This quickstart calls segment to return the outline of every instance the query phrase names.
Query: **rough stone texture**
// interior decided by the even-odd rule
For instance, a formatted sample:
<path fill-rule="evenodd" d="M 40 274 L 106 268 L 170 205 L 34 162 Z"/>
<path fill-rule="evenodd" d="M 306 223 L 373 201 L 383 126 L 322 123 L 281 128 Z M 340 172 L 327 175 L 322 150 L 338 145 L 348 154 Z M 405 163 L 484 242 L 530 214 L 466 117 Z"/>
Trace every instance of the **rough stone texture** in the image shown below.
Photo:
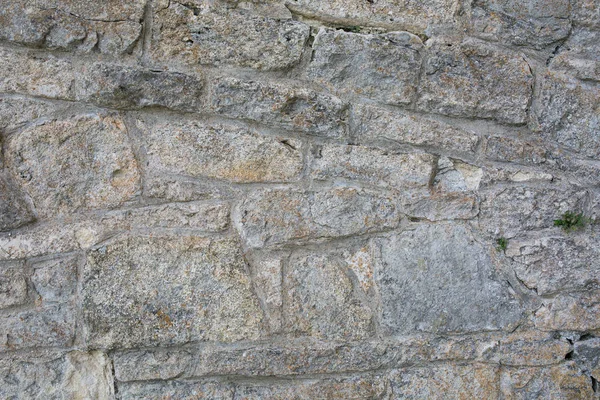
<path fill-rule="evenodd" d="M 457 44 L 443 38 L 436 40 L 432 39 L 427 42 L 427 56 L 419 89 L 418 110 L 460 117 L 473 117 L 494 119 L 502 123 L 519 124 L 525 123 L 533 90 L 533 75 L 527 60 L 521 55 L 508 52 L 481 42 L 469 39 Z"/>
<path fill-rule="evenodd" d="M 596 0 L 149 0 L 84 2 L 80 0 L 0 0 L 0 399 L 228 399 L 597 399 L 600 395 L 600 124 L 600 3 Z M 576 226 L 568 226 L 569 215 L 582 215 Z"/>
<path fill-rule="evenodd" d="M 317 35 L 313 45 L 314 51 L 308 73 L 308 78 L 324 85 L 331 91 L 349 92 L 391 104 L 410 104 L 415 96 L 420 71 L 422 43 L 419 38 L 406 32 L 391 33 L 383 35 L 367 35 L 350 33 L 338 30 L 334 31 L 322 30 Z"/>

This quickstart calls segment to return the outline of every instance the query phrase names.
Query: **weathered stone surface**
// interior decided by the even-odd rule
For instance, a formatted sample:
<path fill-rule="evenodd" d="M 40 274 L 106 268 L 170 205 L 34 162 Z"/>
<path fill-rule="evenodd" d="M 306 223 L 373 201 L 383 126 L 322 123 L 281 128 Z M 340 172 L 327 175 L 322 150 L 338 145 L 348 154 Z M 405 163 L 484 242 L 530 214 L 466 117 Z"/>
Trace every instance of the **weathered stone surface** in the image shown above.
<path fill-rule="evenodd" d="M 34 357 L 30 354 L 22 355 L 11 354 L 6 356 L 0 356 L 0 397 L 7 399 L 34 398 L 57 399 L 88 399 L 109 400 L 114 398 L 114 389 L 110 360 L 106 355 L 98 351 L 86 352 L 75 351 L 64 354 L 56 351 L 39 351 Z"/>
<path fill-rule="evenodd" d="M 80 100 L 107 107 L 123 109 L 136 109 L 146 107 L 161 107 L 190 112 L 198 112 L 202 110 L 202 90 L 204 86 L 204 82 L 200 74 L 193 75 L 175 72 L 162 71 L 158 72 L 141 68 L 99 63 L 82 68 L 81 75 L 77 80 L 74 89 L 76 97 Z"/>
<path fill-rule="evenodd" d="M 557 338 L 551 333 L 541 333 L 537 331 L 518 333 L 500 337 L 494 337 L 490 338 L 491 345 L 485 346 L 482 354 L 481 359 L 490 362 L 498 363 L 507 366 L 532 366 L 537 365 L 541 366 L 548 365 L 557 364 L 563 361 L 572 348 L 569 342 L 564 339 Z"/>
<path fill-rule="evenodd" d="M 343 26 L 354 25 L 381 26 L 391 29 L 413 31 L 420 33 L 428 33 L 435 32 L 439 27 L 452 25 L 455 15 L 458 10 L 457 2 L 450 0 L 401 1 L 397 0 L 386 0 L 374 2 L 365 2 L 358 0 L 338 0 L 326 2 L 315 0 L 287 0 L 286 5 L 293 11 L 306 17 L 319 18 Z"/>
<path fill-rule="evenodd" d="M 0 95 L 0 131 L 11 131 L 27 123 L 29 123 L 39 118 L 51 115 L 67 107 L 63 105 L 51 104 L 50 102 L 41 100 L 36 100 L 15 95 Z M 1 157 L 0 162 L 1 165 Z"/>
<path fill-rule="evenodd" d="M 473 365 L 444 365 L 424 368 L 404 369 L 393 371 L 390 375 L 390 383 L 392 394 L 391 399 L 411 399 L 424 398 L 431 399 L 458 398 L 469 398 L 492 399 L 497 398 L 499 393 L 499 367 L 481 364 Z"/>
<path fill-rule="evenodd" d="M 495 0 L 477 0 L 472 5 L 472 10 L 470 30 L 474 35 L 488 40 L 499 41 L 520 46 L 528 46 L 540 49 L 553 43 L 565 38 L 569 35 L 571 27 L 570 14 L 571 9 L 569 0 L 536 1 Z"/>
<path fill-rule="evenodd" d="M 225 187 L 221 185 L 215 185 L 211 182 L 202 181 L 192 177 L 184 177 L 172 175 L 154 175 L 148 174 L 145 176 L 144 189 L 144 196 L 162 201 L 186 202 L 195 200 L 210 199 L 223 199 L 232 198 L 236 191 L 229 187 Z"/>
<path fill-rule="evenodd" d="M 600 88 L 594 85 L 589 85 L 561 73 L 549 71 L 543 76 L 539 101 L 535 107 L 533 129 L 539 133 L 541 137 L 548 141 L 557 143 L 590 158 L 600 159 L 600 138 L 597 133 L 600 128 L 600 112 L 598 105 L 600 98 Z"/>
<path fill-rule="evenodd" d="M 479 139 L 476 133 L 458 129 L 447 124 L 402 111 L 369 105 L 354 105 L 352 109 L 351 120 L 355 130 L 354 135 L 359 143 L 367 144 L 371 142 L 381 141 L 445 149 L 467 154 L 474 153 Z"/>
<path fill-rule="evenodd" d="M 550 65 L 551 69 L 574 76 L 579 79 L 583 80 L 600 82 L 600 30 L 577 26 L 571 33 L 568 39 L 559 50 L 558 54 L 551 60 Z"/>
<path fill-rule="evenodd" d="M 154 174 L 178 174 L 195 177 L 207 177 L 239 183 L 266 182 L 282 182 L 298 180 L 303 167 L 302 145 L 300 141 L 263 135 L 255 131 L 228 124 L 209 124 L 191 120 L 189 121 L 169 121 L 146 124 L 139 120 L 136 125 L 144 133 L 147 144 L 148 169 Z"/>
<path fill-rule="evenodd" d="M 434 190 L 448 193 L 474 191 L 478 190 L 483 176 L 483 170 L 479 167 L 459 160 L 446 157 L 439 157 L 436 161 L 436 173 L 432 183 Z"/>
<path fill-rule="evenodd" d="M 132 198 L 140 188 L 138 167 L 127 138 L 127 133 L 123 121 L 117 116 L 105 114 L 82 115 L 69 119 L 57 119 L 34 125 L 9 138 L 7 145 L 6 163 L 18 182 L 32 199 L 39 216 L 45 218 L 76 211 L 115 207 Z"/>
<path fill-rule="evenodd" d="M 88 52 L 98 50 L 103 53 L 118 54 L 130 52 L 142 33 L 142 23 L 145 0 L 137 0 L 126 2 L 112 0 L 90 3 L 73 0 L 41 0 L 34 2 L 23 0 L 4 1 L 0 10 L 0 39 L 37 47 Z"/>
<path fill-rule="evenodd" d="M 67 301 L 75 294 L 77 286 L 77 270 L 79 259 L 77 256 L 69 256 L 64 258 L 36 261 L 32 263 L 33 272 L 31 278 L 33 288 L 38 295 L 46 302 L 62 302 Z"/>
<path fill-rule="evenodd" d="M 314 51 L 307 75 L 309 79 L 326 86 L 330 91 L 361 96 L 381 101 L 385 103 L 405 105 L 413 101 L 416 93 L 421 64 L 421 52 L 423 45 L 419 38 L 407 32 L 396 32 L 378 35 L 368 35 L 351 33 L 340 30 L 331 30 L 321 29 L 317 35 L 313 47 Z"/>
<path fill-rule="evenodd" d="M 23 266 L 18 264 L 13 267 L 5 270 L 3 265 L 0 265 L 0 309 L 7 308 L 12 306 L 24 304 L 28 301 L 28 294 L 27 281 L 25 275 L 22 270 Z"/>
<path fill-rule="evenodd" d="M 554 399 L 591 399 L 595 397 L 589 377 L 581 373 L 573 363 L 566 363 L 561 365 L 545 368 L 531 368 L 517 369 L 511 368 L 503 369 L 501 376 L 501 381 L 500 390 L 502 398 L 511 399 L 551 398 Z"/>
<path fill-rule="evenodd" d="M 585 332 L 600 329 L 600 306 L 597 300 L 600 293 L 597 291 L 587 291 L 585 292 L 561 293 L 550 299 L 544 299 L 542 307 L 535 312 L 534 319 L 535 324 L 538 329 L 548 331 L 560 330 L 567 331 L 578 331 Z"/>
<path fill-rule="evenodd" d="M 292 84 L 265 82 L 250 80 L 243 80 L 231 77 L 221 77 L 214 80 L 210 89 L 208 108 L 215 113 L 234 118 L 245 119 L 278 126 L 288 129 L 304 131 L 319 136 L 338 138 L 346 136 L 347 112 L 347 105 L 336 97 Z"/>
<path fill-rule="evenodd" d="M 233 400 L 235 391 L 233 385 L 225 383 L 213 382 L 196 382 L 178 381 L 157 382 L 145 382 L 122 384 L 118 384 L 117 388 L 120 398 L 124 400 L 135 399 L 143 400 L 152 398 L 161 399 L 200 399 L 223 400 Z"/>
<path fill-rule="evenodd" d="M 200 340 L 229 341 L 258 339 L 261 330 L 262 312 L 252 291 L 244 260 L 237 243 L 230 239 L 212 239 L 194 236 L 169 237 L 154 235 L 150 236 L 126 236 L 90 252 L 83 275 L 83 304 L 86 339 L 92 345 L 103 348 L 158 344 L 168 345 Z"/>
<path fill-rule="evenodd" d="M 486 138 L 485 155 L 489 160 L 537 165 L 545 163 L 549 157 L 549 150 L 544 147 L 541 143 L 531 140 L 509 137 L 490 136 Z"/>
<path fill-rule="evenodd" d="M 13 234 L 10 232 L 0 235 L 0 260 L 11 260 L 38 256 L 53 253 L 60 253 L 72 251 L 78 249 L 79 245 L 76 239 L 76 233 L 80 226 L 61 226 L 43 225 L 38 228 L 26 230 L 17 234 Z"/>
<path fill-rule="evenodd" d="M 456 333 L 495 330 L 509 330 L 517 325 L 521 319 L 523 310 L 519 300 L 513 294 L 506 283 L 493 269 L 488 252 L 464 225 L 433 224 L 419 226 L 412 231 L 407 231 L 389 238 L 376 240 L 380 255 L 375 262 L 375 282 L 379 289 L 382 305 L 381 327 L 389 334 L 404 334 L 416 332 Z"/>
<path fill-rule="evenodd" d="M 284 313 L 285 329 L 295 335 L 307 335 L 321 338 L 336 339 L 361 339 L 374 335 L 374 307 L 370 303 L 370 298 L 374 297 L 373 282 L 373 262 L 368 247 L 314 254 L 301 252 L 292 255 L 283 278 L 284 286 Z"/>
<path fill-rule="evenodd" d="M 287 259 L 289 258 L 289 253 L 262 253 L 257 252 L 246 255 L 252 276 L 255 292 L 258 297 L 265 312 L 267 321 L 272 333 L 281 331 L 283 320 L 283 293 L 282 289 L 283 281 L 283 269 Z"/>
<path fill-rule="evenodd" d="M 323 180 L 335 180 L 339 178 L 352 180 L 402 191 L 427 188 L 432 175 L 435 159 L 433 155 L 422 153 L 402 154 L 363 146 L 341 145 L 323 145 L 312 148 L 313 158 L 311 173 L 312 179 Z"/>
<path fill-rule="evenodd" d="M 510 242 L 506 254 L 515 261 L 515 272 L 518 277 L 528 288 L 533 289 L 540 295 L 544 295 L 562 290 L 579 290 L 596 288 L 600 287 L 600 236 L 596 230 L 591 229 L 581 233 L 529 239 L 525 238 Z"/>
<path fill-rule="evenodd" d="M 460 117 L 493 119 L 503 123 L 516 124 L 525 124 L 533 89 L 533 74 L 525 58 L 517 53 L 510 53 L 479 41 L 468 39 L 457 45 L 444 38 L 430 40 L 426 43 L 428 54 L 425 63 L 424 72 L 419 87 L 419 99 L 417 104 L 418 110 Z"/>
<path fill-rule="evenodd" d="M 239 205 L 235 219 L 242 238 L 247 246 L 254 248 L 270 245 L 279 245 L 291 241 L 304 242 L 379 231 L 392 228 L 398 225 L 401 216 L 391 197 L 373 191 L 350 188 L 338 188 L 326 191 L 306 192 L 294 190 L 269 190 L 257 192 L 250 195 Z"/>
<path fill-rule="evenodd" d="M 562 214 L 568 211 L 582 210 L 589 196 L 586 191 L 576 191 L 572 189 L 567 190 L 560 188 L 509 187 L 507 188 L 497 188 L 486 193 L 481 203 L 480 213 L 478 217 L 480 228 L 492 234 L 510 238 L 517 236 L 527 231 L 553 227 L 555 219 L 559 219 Z"/>
<path fill-rule="evenodd" d="M 600 3 L 596 0 L 574 0 L 572 3 L 572 18 L 577 24 L 592 28 L 600 28 Z"/>
<path fill-rule="evenodd" d="M 596 380 L 600 375 L 600 339 L 592 336 L 593 337 L 581 337 L 580 340 L 574 343 L 573 358 L 583 372 L 594 377 Z"/>
<path fill-rule="evenodd" d="M 222 8 L 208 2 L 173 2 L 161 1 L 155 7 L 154 20 L 152 32 L 152 45 L 151 56 L 154 61 L 161 64 L 176 62 L 187 65 L 232 65 L 267 70 L 281 69 L 292 66 L 300 60 L 304 46 L 309 34 L 309 27 L 301 22 L 290 20 L 280 20 L 267 16 L 259 16 L 243 10 Z"/>
<path fill-rule="evenodd" d="M 4 171 L 0 171 L 0 231 L 5 231 L 17 228 L 35 220 L 35 215 L 28 201 L 18 186 L 14 182 L 10 176 Z"/>

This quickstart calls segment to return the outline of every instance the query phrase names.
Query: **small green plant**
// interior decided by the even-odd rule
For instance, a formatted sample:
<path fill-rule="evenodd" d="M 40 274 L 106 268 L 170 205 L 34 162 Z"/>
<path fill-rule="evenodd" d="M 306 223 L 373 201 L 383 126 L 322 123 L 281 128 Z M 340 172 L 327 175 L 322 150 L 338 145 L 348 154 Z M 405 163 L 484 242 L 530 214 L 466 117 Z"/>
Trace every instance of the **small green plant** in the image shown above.
<path fill-rule="evenodd" d="M 497 239 L 497 250 L 500 251 L 505 251 L 508 245 L 508 239 L 504 238 L 505 237 L 501 237 Z"/>
<path fill-rule="evenodd" d="M 566 231 L 573 231 L 584 228 L 589 221 L 589 219 L 584 216 L 583 213 L 576 213 L 568 211 L 563 214 L 561 218 L 554 220 L 554 226 L 558 226 L 562 227 Z"/>

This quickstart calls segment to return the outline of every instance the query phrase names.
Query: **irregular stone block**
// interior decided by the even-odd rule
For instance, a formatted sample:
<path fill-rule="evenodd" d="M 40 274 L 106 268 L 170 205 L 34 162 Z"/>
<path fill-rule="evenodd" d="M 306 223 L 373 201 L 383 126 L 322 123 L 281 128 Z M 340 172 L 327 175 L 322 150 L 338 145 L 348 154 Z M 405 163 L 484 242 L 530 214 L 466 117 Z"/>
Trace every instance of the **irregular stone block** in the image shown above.
<path fill-rule="evenodd" d="M 500 390 L 502 398 L 511 399 L 525 399 L 536 398 L 559 399 L 591 399 L 595 397 L 589 377 L 585 376 L 571 361 L 567 363 L 546 368 L 521 368 L 523 369 L 509 368 L 503 369 L 501 376 L 501 383 Z"/>
<path fill-rule="evenodd" d="M 310 31 L 309 27 L 301 22 L 290 20 L 280 20 L 267 16 L 261 16 L 239 9 L 227 9 L 204 2 L 169 2 L 163 1 L 155 7 L 152 34 L 151 58 L 157 63 L 162 64 L 175 62 L 187 65 L 231 65 L 266 70 L 273 70 L 287 68 L 299 62 Z"/>
<path fill-rule="evenodd" d="M 422 1 L 410 0 L 406 1 L 388 0 L 373 2 L 366 2 L 358 0 L 336 0 L 325 2 L 317 0 L 287 0 L 286 4 L 293 12 L 307 17 L 323 19 L 333 24 L 343 26 L 354 25 L 381 26 L 388 29 L 399 30 L 430 34 L 445 26 L 451 28 L 458 9 L 456 0 L 428 0 Z"/>
<path fill-rule="evenodd" d="M 596 291 L 587 291 L 589 292 L 567 293 L 561 293 L 557 295 L 552 299 L 544 299 L 542 307 L 535 312 L 533 319 L 536 327 L 541 330 L 548 331 L 576 331 L 585 332 L 600 329 L 600 305 L 598 302 L 600 292 Z"/>
<path fill-rule="evenodd" d="M 287 129 L 302 131 L 319 136 L 338 138 L 346 136 L 347 114 L 347 105 L 336 97 L 294 85 L 290 85 L 249 80 L 242 80 L 231 77 L 223 77 L 214 79 L 209 95 L 209 108 L 212 112 L 234 118 L 245 119 L 280 126 Z"/>
<path fill-rule="evenodd" d="M 415 230 L 404 232 L 388 238 L 375 240 L 380 256 L 376 258 L 374 278 L 381 297 L 382 310 L 381 327 L 388 334 L 407 334 L 416 332 L 455 333 L 496 330 L 511 330 L 521 321 L 523 311 L 519 302 L 503 279 L 496 274 L 487 249 L 477 242 L 471 232 L 464 225 L 435 224 L 418 226 Z"/>
<path fill-rule="evenodd" d="M 38 228 L 14 234 L 10 232 L 0 235 L 0 260 L 12 260 L 38 256 L 53 253 L 60 253 L 72 251 L 78 249 L 79 245 L 76 239 L 76 233 L 77 227 L 69 226 L 63 226 L 45 225 Z"/>
<path fill-rule="evenodd" d="M 308 78 L 327 87 L 329 91 L 368 97 L 389 104 L 406 105 L 411 103 L 415 98 L 421 63 L 421 50 L 423 46 L 419 38 L 407 32 L 396 32 L 377 35 L 367 35 L 350 33 L 339 30 L 329 30 L 321 29 L 315 38 L 313 55 L 307 74 Z"/>
<path fill-rule="evenodd" d="M 600 32 L 596 29 L 591 29 L 584 27 L 577 26 L 572 31 L 568 39 L 558 50 L 558 54 L 550 60 L 550 68 L 575 77 L 581 80 L 593 81 L 600 82 Z"/>
<path fill-rule="evenodd" d="M 45 261 L 37 261 L 32 263 L 33 273 L 30 279 L 35 290 L 40 297 L 46 302 L 63 302 L 67 301 L 75 294 L 77 286 L 77 270 L 79 258 L 75 255 L 70 257 L 58 259 L 53 259 Z"/>
<path fill-rule="evenodd" d="M 145 177 L 144 188 L 144 196 L 149 198 L 162 200 L 168 202 L 185 202 L 206 199 L 221 199 L 232 198 L 236 190 L 230 187 L 226 187 L 222 185 L 215 185 L 211 182 L 207 182 L 199 181 L 194 178 L 169 175 L 160 175 L 156 176 L 149 174 Z"/>
<path fill-rule="evenodd" d="M 553 227 L 554 221 L 567 211 L 583 209 L 590 195 L 585 191 L 575 191 L 571 189 L 556 188 L 510 187 L 508 188 L 498 188 L 485 193 L 481 203 L 479 218 L 479 227 L 491 234 L 511 238 L 522 234 L 527 231 Z"/>
<path fill-rule="evenodd" d="M 426 43 L 428 54 L 419 87 L 419 99 L 416 107 L 422 111 L 458 117 L 494 119 L 501 123 L 516 124 L 525 124 L 533 89 L 534 78 L 526 59 L 518 53 L 510 53 L 472 39 L 467 39 L 458 45 L 443 38 L 430 40 Z"/>
<path fill-rule="evenodd" d="M 299 140 L 278 138 L 259 134 L 253 130 L 225 124 L 208 124 L 190 120 L 191 121 L 164 121 L 146 124 L 141 121 L 137 122 L 138 128 L 144 132 L 147 151 L 148 169 L 154 174 L 178 174 L 195 177 L 207 177 L 239 183 L 264 182 L 285 182 L 299 179 L 303 166 L 302 145 Z"/>
<path fill-rule="evenodd" d="M 257 339 L 260 334 L 263 316 L 257 300 L 252 292 L 250 278 L 246 271 L 246 266 L 238 244 L 230 239 L 212 239 L 194 236 L 128 236 L 96 249 L 89 253 L 83 275 L 83 316 L 85 324 L 85 336 L 90 345 L 104 348 L 178 344 L 201 340 L 228 342 Z"/>
<path fill-rule="evenodd" d="M 35 220 L 35 215 L 31 208 L 30 203 L 19 188 L 5 171 L 0 171 L 0 231 L 8 231 L 23 226 Z"/>
<path fill-rule="evenodd" d="M 254 289 L 262 304 L 271 332 L 277 332 L 281 331 L 283 318 L 282 314 L 283 298 L 282 288 L 283 280 L 283 270 L 285 262 L 289 257 L 289 253 L 261 253 L 256 252 L 246 255 L 250 268 L 253 279 Z"/>
<path fill-rule="evenodd" d="M 0 8 L 0 39 L 31 46 L 65 50 L 74 50 L 89 52 L 97 49 L 101 52 L 115 55 L 130 52 L 141 34 L 145 0 L 138 0 L 123 2 L 117 0 L 89 3 L 73 0 L 40 0 L 33 3 L 25 0 L 11 1 Z"/>
<path fill-rule="evenodd" d="M 323 145 L 313 147 L 313 160 L 311 168 L 311 178 L 318 180 L 336 179 L 340 178 L 363 182 L 376 186 L 395 189 L 403 192 L 418 189 L 422 190 L 427 189 L 431 178 L 436 157 L 425 153 L 414 153 L 404 154 L 362 146 L 346 145 Z"/>
<path fill-rule="evenodd" d="M 186 372 L 193 371 L 193 364 L 197 356 L 191 351 L 172 349 L 158 350 L 143 351 L 135 350 L 115 354 L 113 359 L 115 379 L 122 382 L 140 380 L 166 380 L 183 376 Z"/>
<path fill-rule="evenodd" d="M 81 75 L 77 80 L 74 89 L 77 100 L 93 103 L 105 107 L 124 109 L 137 109 L 145 107 L 163 107 L 181 111 L 198 112 L 202 110 L 202 90 L 204 86 L 203 76 L 199 74 L 191 75 L 182 73 L 162 71 L 158 72 L 140 68 L 106 64 L 95 64 L 82 68 Z"/>
<path fill-rule="evenodd" d="M 576 23 L 576 25 L 580 25 L 596 29 L 600 27 L 600 3 L 596 0 L 572 0 L 572 18 Z"/>
<path fill-rule="evenodd" d="M 516 138 L 509 137 L 489 136 L 486 141 L 486 145 L 484 151 L 486 158 L 496 161 L 509 162 L 525 164 L 542 164 L 549 160 L 549 150 L 541 143 L 529 140 L 523 140 Z"/>
<path fill-rule="evenodd" d="M 469 27 L 472 34 L 483 39 L 508 43 L 519 46 L 529 46 L 537 49 L 541 49 L 568 36 L 571 28 L 570 13 L 571 9 L 569 0 L 535 1 L 500 0 L 476 0 L 472 6 L 471 23 Z"/>
<path fill-rule="evenodd" d="M 24 274 L 22 265 L 18 265 L 13 268 L 8 269 L 4 269 L 4 266 L 0 266 L 0 309 L 7 308 L 12 306 L 24 304 L 28 301 L 28 293 L 26 276 Z"/>
<path fill-rule="evenodd" d="M 67 106 L 54 104 L 49 102 L 12 95 L 0 95 L 0 131 L 11 131 L 15 129 L 42 117 L 52 115 L 63 110 Z"/>
<path fill-rule="evenodd" d="M 560 73 L 550 71 L 543 75 L 539 100 L 534 110 L 534 122 L 531 127 L 545 140 L 557 143 L 590 158 L 600 159 L 600 138 L 597 133 L 600 128 L 600 115 L 597 105 L 600 100 L 600 88 L 593 85 L 589 85 Z"/>
<path fill-rule="evenodd" d="M 113 383 L 110 360 L 105 354 L 98 351 L 85 352 L 75 351 L 64 354 L 56 351 L 37 350 L 34 357 L 30 352 L 18 355 L 14 353 L 4 356 L 0 356 L 0 397 L 8 399 L 19 398 L 32 398 L 41 397 L 49 399 L 88 399 L 109 400 L 114 398 Z"/>
<path fill-rule="evenodd" d="M 271 245 L 278 245 L 293 241 L 299 242 L 318 241 L 323 239 L 386 230 L 397 226 L 401 216 L 392 197 L 372 191 L 350 188 L 338 188 L 319 192 L 305 192 L 293 190 L 268 190 L 252 193 L 239 205 L 234 220 L 246 245 L 252 248 L 258 248 Z"/>
<path fill-rule="evenodd" d="M 476 166 L 459 160 L 446 157 L 439 157 L 437 160 L 436 173 L 432 183 L 434 190 L 449 193 L 454 193 L 472 191 L 478 190 L 483 176 L 483 172 L 482 168 Z"/>
<path fill-rule="evenodd" d="M 506 366 L 531 366 L 538 365 L 542 366 L 547 365 L 557 364 L 564 361 L 565 357 L 573 348 L 567 340 L 557 338 L 551 333 L 541 333 L 537 331 L 515 333 L 499 337 L 493 336 L 490 340 L 491 345 L 486 346 L 480 359 Z"/>
<path fill-rule="evenodd" d="M 9 138 L 7 145 L 6 163 L 18 182 L 32 199 L 39 216 L 43 218 L 79 211 L 115 207 L 132 198 L 140 189 L 138 166 L 128 141 L 126 129 L 122 120 L 116 116 L 105 114 L 80 115 L 73 118 L 47 121 L 27 128 Z"/>
<path fill-rule="evenodd" d="M 584 337 L 582 336 L 579 341 L 575 342 L 573 347 L 573 358 L 583 371 L 592 376 L 597 380 L 600 375 L 600 338 L 594 337 Z"/>
<path fill-rule="evenodd" d="M 321 338 L 354 340 L 368 337 L 374 335 L 374 311 L 369 303 L 368 295 L 373 296 L 373 291 L 364 290 L 363 286 L 369 289 L 373 286 L 372 278 L 373 270 L 369 247 L 365 248 L 319 254 L 299 252 L 292 255 L 284 277 L 284 312 L 285 330 L 296 335 L 307 335 Z"/>
<path fill-rule="evenodd" d="M 581 234 L 571 234 L 567 236 L 547 237 L 536 239 L 520 239 L 510 242 L 506 254 L 516 261 L 514 266 L 516 275 L 529 289 L 534 289 L 540 296 L 563 290 L 580 290 L 600 287 L 600 235 L 595 231 L 588 231 Z"/>
<path fill-rule="evenodd" d="M 445 149 L 466 154 L 474 154 L 479 138 L 477 134 L 453 127 L 445 123 L 425 118 L 402 111 L 369 105 L 358 104 L 352 106 L 351 126 L 355 127 L 354 137 L 362 144 L 380 141 L 431 147 Z"/>
<path fill-rule="evenodd" d="M 138 382 L 134 383 L 118 384 L 117 390 L 121 399 L 126 400 L 132 400 L 137 399 L 141 400 L 150 399 L 200 399 L 223 400 L 233 400 L 235 391 L 232 384 L 215 382 L 199 382 L 175 381 L 157 382 Z"/>
<path fill-rule="evenodd" d="M 469 365 L 448 365 L 444 365 L 430 367 L 403 369 L 392 371 L 389 376 L 392 393 L 392 399 L 419 398 L 435 399 L 454 398 L 466 398 L 491 399 L 498 398 L 499 392 L 499 370 L 497 366 L 481 364 Z"/>

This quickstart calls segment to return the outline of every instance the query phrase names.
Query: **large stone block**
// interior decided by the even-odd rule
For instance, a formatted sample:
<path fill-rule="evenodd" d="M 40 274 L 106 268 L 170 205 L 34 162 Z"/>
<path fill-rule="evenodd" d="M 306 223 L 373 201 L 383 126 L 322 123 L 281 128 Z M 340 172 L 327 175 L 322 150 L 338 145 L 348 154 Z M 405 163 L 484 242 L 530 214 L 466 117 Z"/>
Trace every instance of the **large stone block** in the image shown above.
<path fill-rule="evenodd" d="M 429 40 L 426 44 L 428 53 L 425 64 L 424 71 L 419 87 L 419 99 L 416 107 L 422 111 L 430 112 L 459 117 L 494 119 L 501 123 L 516 124 L 525 124 L 533 89 L 534 78 L 530 67 L 526 59 L 518 53 L 511 53 L 473 39 L 467 39 L 458 44 L 443 38 Z"/>
<path fill-rule="evenodd" d="M 374 293 L 372 277 L 373 273 L 373 263 L 369 247 L 317 253 L 296 252 L 291 257 L 283 279 L 284 285 L 283 294 L 285 330 L 296 335 L 305 335 L 330 339 L 362 339 L 373 335 L 375 326 L 373 298 Z"/>
<path fill-rule="evenodd" d="M 134 197 L 140 188 L 138 166 L 129 143 L 124 122 L 118 116 L 105 114 L 81 115 L 72 118 L 52 120 L 33 125 L 10 137 L 7 143 L 6 164 L 23 189 L 32 199 L 40 218 L 46 218 L 78 211 L 115 207 Z"/>
<path fill-rule="evenodd" d="M 392 197 L 368 190 L 349 188 L 337 188 L 324 191 L 266 190 L 250 194 L 238 207 L 234 220 L 246 245 L 252 248 L 258 248 L 271 245 L 280 245 L 290 242 L 300 242 L 319 241 L 325 239 L 380 231 L 397 227 L 401 216 Z"/>
<path fill-rule="evenodd" d="M 207 177 L 239 183 L 264 182 L 284 182 L 298 180 L 303 168 L 302 144 L 299 140 L 279 138 L 260 134 L 254 130 L 236 126 L 231 124 L 212 124 L 194 120 L 182 121 L 165 121 L 145 123 L 140 120 L 136 124 L 144 136 L 147 150 L 148 170 L 153 174 L 177 174 L 194 177 Z"/>
<path fill-rule="evenodd" d="M 237 243 L 231 239 L 212 239 L 194 236 L 176 236 L 152 235 L 148 236 L 125 236 L 89 252 L 83 275 L 82 299 L 86 341 L 91 345 L 102 348 L 181 344 L 193 341 L 215 341 L 228 342 L 257 339 L 260 335 L 263 313 L 251 288 L 251 283 L 243 256 Z"/>
<path fill-rule="evenodd" d="M 262 16 L 240 9 L 228 9 L 203 1 L 188 2 L 162 1 L 155 6 L 150 57 L 158 64 L 179 63 L 186 65 L 228 65 L 248 67 L 264 70 L 270 70 L 287 68 L 299 62 L 309 34 L 309 27 L 301 22 L 291 20 L 281 20 L 267 16 Z"/>
<path fill-rule="evenodd" d="M 574 76 L 580 80 L 600 82 L 600 30 L 586 27 L 576 26 L 572 31 L 569 37 L 563 45 L 558 49 L 558 54 L 550 60 L 550 69 Z"/>
<path fill-rule="evenodd" d="M 338 138 L 346 136 L 347 114 L 347 105 L 336 97 L 293 84 L 265 82 L 250 80 L 243 80 L 231 77 L 221 77 L 214 80 L 210 89 L 208 109 L 215 113 L 234 118 L 245 119 L 278 126 L 288 129 L 302 131 L 319 136 Z"/>
<path fill-rule="evenodd" d="M 491 261 L 488 249 L 481 245 L 464 225 L 427 224 L 391 237 L 375 241 L 380 255 L 375 264 L 375 281 L 381 297 L 382 310 L 381 327 L 388 334 L 406 334 L 418 332 L 449 333 L 460 333 L 495 330 L 511 330 L 521 321 L 523 310 L 522 306 L 502 277 L 498 276 Z"/>
<path fill-rule="evenodd" d="M 571 8 L 569 0 L 540 1 L 536 0 L 528 1 L 506 0 L 477 0 L 472 5 L 472 10 L 470 30 L 473 35 L 489 40 L 504 42 L 520 46 L 528 46 L 540 49 L 567 37 L 570 33 L 571 25 L 570 14 Z"/>
<path fill-rule="evenodd" d="M 600 89 L 595 85 L 586 83 L 558 72 L 549 71 L 542 78 L 540 96 L 534 110 L 534 122 L 531 129 L 538 132 L 543 139 L 564 146 L 569 149 L 580 153 L 584 156 L 600 160 L 600 137 L 597 133 L 600 129 L 600 110 L 598 106 L 600 99 Z"/>
<path fill-rule="evenodd" d="M 91 3 L 74 0 L 40 0 L 33 2 L 25 0 L 2 1 L 0 9 L 0 39 L 35 47 L 44 47 L 63 50 L 75 50 L 85 52 L 97 51 L 115 55 L 131 52 L 141 35 L 145 0 L 138 0 L 123 2 L 112 0 Z"/>
<path fill-rule="evenodd" d="M 324 2 L 317 0 L 287 0 L 286 5 L 294 12 L 307 17 L 323 19 L 336 25 L 347 26 L 361 25 L 372 26 L 378 26 L 396 30 L 405 30 L 422 34 L 429 34 L 434 33 L 442 27 L 452 28 L 458 9 L 458 2 L 451 0 L 385 0 L 379 1 L 343 0 L 336 0 Z"/>
<path fill-rule="evenodd" d="M 600 305 L 598 302 L 600 292 L 596 290 L 570 293 L 560 293 L 553 298 L 543 300 L 542 305 L 535 313 L 533 318 L 536 328 L 546 331 L 576 331 L 585 332 L 600 329 Z"/>
<path fill-rule="evenodd" d="M 327 87 L 329 91 L 366 97 L 390 104 L 407 105 L 414 101 L 421 65 L 421 50 L 423 46 L 419 38 L 407 32 L 396 32 L 378 35 L 368 35 L 351 33 L 340 30 L 329 30 L 321 29 L 317 35 L 313 47 L 314 51 L 308 71 L 308 78 Z"/>
<path fill-rule="evenodd" d="M 5 231 L 17 228 L 35 220 L 35 216 L 30 203 L 21 190 L 15 183 L 10 175 L 4 171 L 0 171 L 0 231 Z"/>

